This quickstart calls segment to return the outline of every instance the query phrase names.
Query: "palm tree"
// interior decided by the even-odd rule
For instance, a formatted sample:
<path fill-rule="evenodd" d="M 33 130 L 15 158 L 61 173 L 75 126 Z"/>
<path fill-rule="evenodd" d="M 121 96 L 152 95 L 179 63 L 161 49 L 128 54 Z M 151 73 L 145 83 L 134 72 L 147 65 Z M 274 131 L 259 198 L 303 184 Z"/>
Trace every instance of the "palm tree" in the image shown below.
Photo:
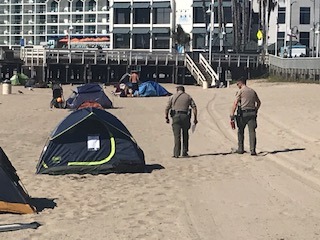
<path fill-rule="evenodd" d="M 175 43 L 175 45 L 179 48 L 177 48 L 179 53 L 180 53 L 184 52 L 184 49 L 188 46 L 189 46 L 191 38 L 190 39 L 190 34 L 186 33 L 185 32 L 181 26 L 179 23 L 177 26 L 177 30 L 172 32 L 173 39 Z M 179 50 L 180 49 L 182 50 Z"/>

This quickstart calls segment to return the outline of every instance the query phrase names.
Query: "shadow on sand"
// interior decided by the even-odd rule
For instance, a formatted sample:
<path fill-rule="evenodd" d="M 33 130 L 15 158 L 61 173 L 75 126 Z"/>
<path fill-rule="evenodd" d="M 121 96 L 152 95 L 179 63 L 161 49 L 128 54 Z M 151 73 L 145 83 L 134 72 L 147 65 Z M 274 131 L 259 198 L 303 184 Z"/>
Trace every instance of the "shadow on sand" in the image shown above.
<path fill-rule="evenodd" d="M 152 173 L 153 170 L 161 170 L 166 168 L 159 164 L 147 164 L 145 167 L 145 173 Z"/>
<path fill-rule="evenodd" d="M 264 151 L 258 152 L 257 156 L 265 156 L 271 154 L 276 154 L 288 152 L 299 151 L 303 151 L 306 149 L 304 148 L 286 148 L 286 149 L 270 151 Z M 180 157 L 183 158 L 195 158 L 205 156 L 223 156 L 233 154 L 238 154 L 230 150 L 230 152 L 207 153 L 195 155 L 190 155 L 187 157 Z M 249 153 L 245 151 L 244 154 Z"/>
<path fill-rule="evenodd" d="M 271 154 L 275 154 L 288 152 L 299 151 L 303 151 L 306 149 L 304 148 L 290 148 L 292 149 L 287 148 L 282 150 L 266 151 L 262 151 L 257 155 L 264 156 Z"/>
<path fill-rule="evenodd" d="M 49 209 L 54 209 L 57 205 L 54 201 L 54 199 L 42 198 L 31 198 L 30 202 L 35 208 L 36 206 L 37 212 L 41 212 L 45 209 L 51 208 Z"/>

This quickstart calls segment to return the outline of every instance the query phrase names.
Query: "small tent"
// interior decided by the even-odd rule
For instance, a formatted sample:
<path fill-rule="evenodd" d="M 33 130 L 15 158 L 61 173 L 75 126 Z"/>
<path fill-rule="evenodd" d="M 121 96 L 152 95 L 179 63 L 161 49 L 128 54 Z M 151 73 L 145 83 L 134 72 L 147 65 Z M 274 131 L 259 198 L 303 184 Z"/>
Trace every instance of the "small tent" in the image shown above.
<path fill-rule="evenodd" d="M 89 173 L 93 174 L 115 172 L 140 172 L 144 171 L 145 165 L 144 154 L 126 127 L 118 118 L 104 110 L 96 108 L 82 108 L 73 112 L 64 119 L 54 130 L 51 134 L 44 148 L 39 160 L 36 173 L 54 174 L 77 173 Z"/>
<path fill-rule="evenodd" d="M 14 75 L 10 78 L 10 80 L 12 85 L 25 85 L 26 81 L 30 78 L 28 76 L 22 73 L 18 73 Z"/>
<path fill-rule="evenodd" d="M 4 152 L 0 146 L 0 212 L 19 213 L 19 214 L 28 213 L 34 213 L 35 209 L 30 203 L 30 198 L 20 183 L 20 179 L 16 173 L 16 169 L 12 165 Z"/>
<path fill-rule="evenodd" d="M 80 86 L 75 89 L 74 89 L 72 94 L 67 100 L 67 108 L 73 109 L 77 109 L 82 103 L 87 102 L 96 102 L 100 104 L 103 108 L 112 108 L 112 103 L 105 93 L 104 92 L 103 88 L 98 84 L 93 83 L 95 84 L 85 84 Z"/>
<path fill-rule="evenodd" d="M 167 96 L 172 95 L 166 89 L 156 82 L 152 81 L 147 81 L 140 84 L 138 90 L 134 94 L 142 97 L 159 96 Z"/>

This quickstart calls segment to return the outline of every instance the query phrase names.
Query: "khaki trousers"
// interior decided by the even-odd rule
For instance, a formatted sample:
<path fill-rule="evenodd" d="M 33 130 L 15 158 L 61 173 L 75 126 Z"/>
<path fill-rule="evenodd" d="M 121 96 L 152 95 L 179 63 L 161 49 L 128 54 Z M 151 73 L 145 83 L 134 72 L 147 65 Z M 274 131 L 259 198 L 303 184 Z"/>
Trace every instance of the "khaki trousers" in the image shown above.
<path fill-rule="evenodd" d="M 176 113 L 172 118 L 172 128 L 174 136 L 174 147 L 173 154 L 176 158 L 177 157 L 181 155 L 181 133 L 182 135 L 182 155 L 187 154 L 189 145 L 188 140 L 189 142 L 189 136 L 188 129 L 189 131 L 191 125 L 190 121 L 190 117 L 188 114 L 184 114 Z"/>

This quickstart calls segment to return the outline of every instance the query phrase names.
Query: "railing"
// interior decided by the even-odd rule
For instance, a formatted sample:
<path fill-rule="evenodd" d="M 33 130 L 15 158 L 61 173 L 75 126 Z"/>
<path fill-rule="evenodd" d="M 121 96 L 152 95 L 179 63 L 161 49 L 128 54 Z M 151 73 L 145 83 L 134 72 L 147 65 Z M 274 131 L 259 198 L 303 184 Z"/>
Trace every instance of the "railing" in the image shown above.
<path fill-rule="evenodd" d="M 223 63 L 225 64 L 226 62 L 230 67 L 232 63 L 233 64 L 236 64 L 239 68 L 239 66 L 244 64 L 248 67 L 254 65 L 259 66 L 257 65 L 263 64 L 263 62 L 260 54 L 246 54 L 226 53 L 228 54 L 213 53 L 212 56 L 211 62 L 220 64 Z M 204 54 L 204 55 L 206 59 L 209 59 L 209 57 L 207 53 Z"/>
<path fill-rule="evenodd" d="M 141 64 L 148 65 L 148 63 L 152 62 L 156 65 L 160 63 L 165 65 L 172 64 L 178 65 L 184 63 L 185 54 L 175 54 L 156 52 L 125 51 L 100 50 L 96 49 L 46 49 L 26 48 L 21 51 L 21 59 L 27 64 L 40 64 L 48 62 L 53 63 L 79 63 L 86 64 L 84 63 L 97 64 L 97 63 L 104 64 L 109 64 L 110 62 L 120 64 L 124 62 L 130 65 L 143 65 Z"/>
<path fill-rule="evenodd" d="M 310 57 L 306 57 L 288 58 L 284 58 L 272 55 L 269 55 L 269 65 L 284 69 L 305 69 L 316 70 L 320 70 L 320 58 Z"/>
<path fill-rule="evenodd" d="M 319 81 L 320 84 L 320 58 L 312 57 L 304 57 L 288 58 L 284 58 L 272 55 L 269 55 L 269 73 L 276 76 L 290 80 L 306 80 Z"/>
<path fill-rule="evenodd" d="M 43 48 L 25 48 L 20 50 L 20 59 L 23 60 L 25 66 L 36 66 L 43 65 L 45 62 L 44 54 L 45 52 Z"/>
<path fill-rule="evenodd" d="M 219 81 L 219 77 L 217 73 L 213 70 L 212 66 L 208 63 L 207 59 L 200 53 L 199 56 L 199 63 L 203 66 L 205 70 L 210 76 L 212 80 L 211 85 L 214 85 L 216 81 Z"/>
<path fill-rule="evenodd" d="M 189 55 L 187 54 L 186 53 L 185 61 L 185 65 L 188 69 L 193 77 L 194 77 L 197 82 L 197 84 L 202 85 L 207 82 L 206 79 L 200 70 Z"/>

